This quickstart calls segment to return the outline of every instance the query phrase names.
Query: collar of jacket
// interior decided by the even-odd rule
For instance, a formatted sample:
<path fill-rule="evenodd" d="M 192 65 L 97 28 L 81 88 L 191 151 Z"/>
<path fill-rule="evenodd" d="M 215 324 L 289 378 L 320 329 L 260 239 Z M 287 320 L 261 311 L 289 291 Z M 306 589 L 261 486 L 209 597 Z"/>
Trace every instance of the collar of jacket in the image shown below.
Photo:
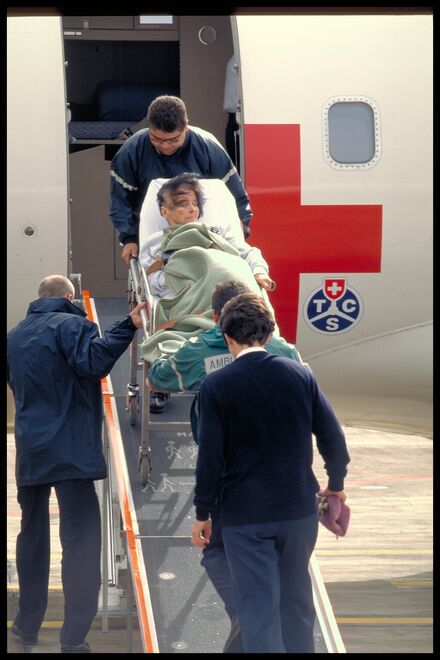
<path fill-rule="evenodd" d="M 86 313 L 82 311 L 79 307 L 63 297 L 47 297 L 43 298 L 39 298 L 30 303 L 28 309 L 27 314 L 36 313 L 49 313 L 56 312 L 69 313 L 85 317 Z"/>

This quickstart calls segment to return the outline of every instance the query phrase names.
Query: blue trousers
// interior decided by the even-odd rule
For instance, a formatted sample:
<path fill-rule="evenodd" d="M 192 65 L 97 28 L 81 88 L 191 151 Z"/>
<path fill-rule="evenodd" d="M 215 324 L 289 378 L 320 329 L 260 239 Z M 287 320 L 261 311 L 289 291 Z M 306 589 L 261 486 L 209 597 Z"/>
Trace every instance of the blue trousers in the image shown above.
<path fill-rule="evenodd" d="M 279 522 L 236 526 L 223 526 L 222 535 L 232 579 L 234 598 L 242 636 L 245 653 L 315 653 L 313 632 L 315 620 L 312 586 L 308 570 L 308 564 L 316 542 L 318 527 L 318 515 L 306 518 Z"/>
<path fill-rule="evenodd" d="M 220 506 L 218 500 L 211 514 L 212 528 L 210 543 L 203 549 L 201 564 L 205 569 L 209 578 L 224 604 L 225 610 L 231 621 L 231 628 L 222 653 L 244 653 L 240 627 L 234 603 L 231 576 L 222 539 L 222 528 L 220 520 Z M 194 442 L 198 445 L 198 391 L 191 404 L 190 419 Z"/>
<path fill-rule="evenodd" d="M 209 578 L 223 602 L 225 607 L 225 610 L 231 622 L 231 629 L 222 653 L 244 653 L 244 649 L 242 640 L 240 627 L 236 611 L 230 571 L 222 538 L 222 529 L 220 521 L 218 517 L 219 511 L 218 509 L 212 514 L 212 531 L 210 543 L 205 546 L 202 557 L 201 564 L 205 569 Z"/>
<path fill-rule="evenodd" d="M 37 633 L 43 621 L 47 606 L 50 562 L 50 532 L 49 501 L 52 485 L 55 489 L 59 507 L 60 523 L 59 531 L 62 548 L 62 582 L 65 602 L 64 621 L 60 634 L 61 645 L 77 645 L 83 642 L 90 628 L 97 611 L 98 597 L 101 581 L 100 565 L 101 543 L 101 525 L 99 504 L 93 481 L 88 479 L 74 479 L 42 485 L 19 487 L 17 498 L 22 511 L 21 527 L 16 546 L 16 561 L 19 584 L 19 611 L 14 623 L 26 634 Z"/>

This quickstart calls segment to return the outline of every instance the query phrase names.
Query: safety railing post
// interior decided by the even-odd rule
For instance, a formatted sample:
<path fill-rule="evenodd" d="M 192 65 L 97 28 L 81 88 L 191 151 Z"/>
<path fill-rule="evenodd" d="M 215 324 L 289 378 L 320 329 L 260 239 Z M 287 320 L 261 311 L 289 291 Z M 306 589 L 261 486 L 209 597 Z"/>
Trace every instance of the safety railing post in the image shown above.
<path fill-rule="evenodd" d="M 115 399 L 112 389 L 110 375 L 103 379 L 101 384 L 104 412 L 103 447 L 110 475 L 112 466 L 116 474 L 122 526 L 124 533 L 121 540 L 125 539 L 129 562 L 128 569 L 130 576 L 131 601 L 134 593 L 143 647 L 145 653 L 158 653 L 159 649 L 149 588 L 144 566 L 139 557 L 141 551 L 137 537 L 137 525 L 133 500 L 129 483 L 129 475 L 122 442 Z M 109 574 L 108 543 L 109 536 L 108 531 L 108 496 L 103 497 L 103 520 L 101 524 L 104 540 L 104 547 L 102 564 L 103 572 L 102 598 L 103 606 L 103 631 L 108 632 L 108 602 L 109 598 L 108 579 Z M 88 291 L 84 291 L 84 304 L 89 320 L 94 321 L 97 317 L 93 302 Z M 105 480 L 106 492 L 111 492 L 111 479 Z M 144 327 L 147 320 L 146 313 L 142 314 L 145 310 L 141 310 L 141 318 L 143 315 Z M 110 454 L 113 458 L 110 465 Z"/>
<path fill-rule="evenodd" d="M 103 482 L 103 491 L 102 534 L 102 632 L 108 632 L 108 558 L 108 534 L 109 530 L 108 517 L 108 506 L 109 480 L 108 475 Z M 109 471 L 109 461 L 110 457 L 109 448 L 109 441 L 107 428 L 104 420 L 103 429 L 103 444 L 105 459 Z"/>
<path fill-rule="evenodd" d="M 312 583 L 314 604 L 318 620 L 326 647 L 328 653 L 347 653 L 341 636 L 325 586 L 314 551 L 313 551 L 309 565 L 309 571 Z"/>
<path fill-rule="evenodd" d="M 127 574 L 127 652 L 132 654 L 132 631 L 133 629 L 132 622 L 133 592 L 132 584 L 131 571 L 128 567 Z"/>

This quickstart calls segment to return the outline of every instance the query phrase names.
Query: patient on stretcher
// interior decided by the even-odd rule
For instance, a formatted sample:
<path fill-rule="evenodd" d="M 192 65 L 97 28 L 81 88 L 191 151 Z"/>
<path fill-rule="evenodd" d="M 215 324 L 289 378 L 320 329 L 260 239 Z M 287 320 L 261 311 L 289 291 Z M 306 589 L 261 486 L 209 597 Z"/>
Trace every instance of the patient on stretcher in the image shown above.
<path fill-rule="evenodd" d="M 166 220 L 169 226 L 150 235 L 140 247 L 139 260 L 147 275 L 151 293 L 161 298 L 173 298 L 177 293 L 171 290 L 167 283 L 164 267 L 175 250 L 193 246 L 204 248 L 214 248 L 223 252 L 239 256 L 247 262 L 258 285 L 268 291 L 275 289 L 275 284 L 269 275 L 269 267 L 258 248 L 246 244 L 244 237 L 219 222 L 218 226 L 207 225 L 203 224 L 203 214 L 204 196 L 197 175 L 192 173 L 183 173 L 165 182 L 156 194 L 161 216 Z M 167 268 L 171 273 L 173 268 Z"/>

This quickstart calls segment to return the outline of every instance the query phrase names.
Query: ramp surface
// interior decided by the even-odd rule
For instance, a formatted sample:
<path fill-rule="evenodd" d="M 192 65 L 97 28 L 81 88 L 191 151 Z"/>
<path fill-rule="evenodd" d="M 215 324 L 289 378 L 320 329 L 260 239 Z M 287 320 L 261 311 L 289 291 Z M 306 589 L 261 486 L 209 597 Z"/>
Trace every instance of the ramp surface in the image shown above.
<path fill-rule="evenodd" d="M 111 376 L 134 503 L 138 523 L 144 562 L 151 596 L 160 653 L 221 653 L 230 630 L 229 619 L 224 610 L 223 604 L 200 564 L 201 551 L 191 545 L 190 536 L 194 512 L 193 504 L 194 472 L 197 455 L 197 448 L 189 431 L 153 431 L 150 436 L 151 458 L 151 470 L 149 482 L 143 487 L 138 470 L 138 451 L 141 440 L 141 415 L 139 410 L 137 426 L 131 426 L 125 408 L 130 369 L 128 350 L 111 371 Z M 127 299 L 95 299 L 95 304 L 102 332 L 113 322 L 127 314 Z M 191 398 L 185 395 L 172 395 L 170 405 L 164 413 L 154 416 L 154 421 L 188 421 Z M 318 623 L 315 632 L 317 653 L 327 653 Z M 139 383 L 143 372 L 139 371 Z"/>

